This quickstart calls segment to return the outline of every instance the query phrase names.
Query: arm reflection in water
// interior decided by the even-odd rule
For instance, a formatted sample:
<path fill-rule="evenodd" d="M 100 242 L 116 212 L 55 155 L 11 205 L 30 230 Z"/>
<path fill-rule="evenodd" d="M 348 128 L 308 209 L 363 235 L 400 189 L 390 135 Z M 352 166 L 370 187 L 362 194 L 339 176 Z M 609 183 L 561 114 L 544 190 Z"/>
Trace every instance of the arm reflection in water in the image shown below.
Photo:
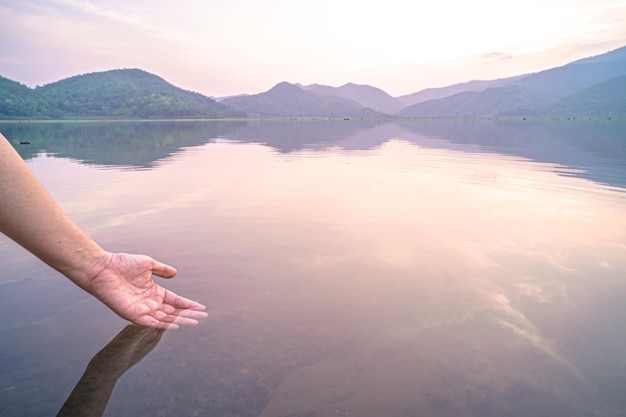
<path fill-rule="evenodd" d="M 128 325 L 100 351 L 90 361 L 83 375 L 57 415 L 65 417 L 70 416 L 102 416 L 105 410 L 114 387 L 118 379 L 130 368 L 141 361 L 147 354 L 151 352 L 160 340 L 164 330 L 133 325 Z"/>

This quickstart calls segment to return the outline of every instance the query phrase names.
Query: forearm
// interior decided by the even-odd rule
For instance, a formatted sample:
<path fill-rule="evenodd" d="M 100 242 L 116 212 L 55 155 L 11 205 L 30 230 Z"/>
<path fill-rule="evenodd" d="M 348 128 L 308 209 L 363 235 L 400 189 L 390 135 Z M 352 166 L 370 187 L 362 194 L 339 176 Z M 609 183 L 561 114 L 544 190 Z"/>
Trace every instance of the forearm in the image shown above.
<path fill-rule="evenodd" d="M 34 174 L 4 137 L 0 133 L 0 231 L 14 240 L 49 265 L 62 273 L 83 288 L 87 287 L 90 277 L 107 262 L 108 254 L 76 226 L 60 208 L 44 188 Z"/>
<path fill-rule="evenodd" d="M 80 287 L 96 297 L 121 317 L 136 324 L 164 329 L 177 328 L 180 324 L 195 325 L 198 318 L 206 317 L 206 313 L 195 311 L 205 309 L 203 305 L 175 294 L 155 283 L 151 277 L 173 278 L 177 269 L 146 256 L 119 253 L 113 254 L 104 250 L 77 227 L 53 200 L 33 173 L 5 138 L 0 133 L 0 232 L 4 233 L 52 267 L 59 271 Z"/>

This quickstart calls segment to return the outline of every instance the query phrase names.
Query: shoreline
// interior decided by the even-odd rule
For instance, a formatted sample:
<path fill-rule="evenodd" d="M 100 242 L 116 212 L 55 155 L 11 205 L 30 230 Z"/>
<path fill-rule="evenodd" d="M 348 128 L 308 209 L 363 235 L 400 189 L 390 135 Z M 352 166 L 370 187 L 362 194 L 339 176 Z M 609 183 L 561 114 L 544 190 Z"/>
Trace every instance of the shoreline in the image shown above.
<path fill-rule="evenodd" d="M 626 120 L 626 115 L 621 116 L 513 116 L 491 117 L 468 117 L 460 116 L 456 117 L 438 116 L 406 117 L 378 117 L 374 118 L 309 116 L 305 117 L 265 117 L 195 118 L 140 119 L 126 118 L 121 119 L 115 118 L 39 119 L 0 119 L 0 124 L 23 124 L 56 123 L 146 123 L 155 122 L 159 123 L 166 122 L 238 122 L 261 121 L 431 121 L 435 120 L 444 121 L 456 121 L 461 120 L 476 121 L 480 120 L 485 121 L 603 121 L 615 120 L 620 121 Z"/>

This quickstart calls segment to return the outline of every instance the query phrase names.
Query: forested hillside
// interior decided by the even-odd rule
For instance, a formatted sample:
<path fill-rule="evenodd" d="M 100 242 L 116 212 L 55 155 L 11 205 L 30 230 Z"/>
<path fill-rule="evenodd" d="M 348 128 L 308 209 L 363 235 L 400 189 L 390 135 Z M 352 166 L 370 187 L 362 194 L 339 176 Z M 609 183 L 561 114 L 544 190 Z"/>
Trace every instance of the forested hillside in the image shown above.
<path fill-rule="evenodd" d="M 9 118 L 11 117 L 36 116 L 44 115 L 49 113 L 49 107 L 44 98 L 37 95 L 35 91 L 21 84 L 0 76 L 0 117 Z"/>
<path fill-rule="evenodd" d="M 243 114 L 200 94 L 183 90 L 174 86 L 157 76 L 138 69 L 122 69 L 76 76 L 32 89 L 5 78 L 0 79 L 0 117 L 5 118 L 19 117 L 38 118 L 216 118 L 242 116 Z"/>

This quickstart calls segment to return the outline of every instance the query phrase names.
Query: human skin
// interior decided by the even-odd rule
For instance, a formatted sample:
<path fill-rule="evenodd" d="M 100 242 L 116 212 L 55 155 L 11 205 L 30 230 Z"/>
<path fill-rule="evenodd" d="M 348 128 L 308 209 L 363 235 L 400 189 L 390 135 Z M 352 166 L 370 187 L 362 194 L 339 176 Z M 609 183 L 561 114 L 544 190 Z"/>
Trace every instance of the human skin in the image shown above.
<path fill-rule="evenodd" d="M 165 329 L 174 329 L 182 325 L 196 325 L 199 318 L 206 317 L 205 306 L 199 303 L 177 295 L 155 283 L 151 277 L 171 278 L 176 275 L 176 270 L 170 266 L 143 255 L 108 252 L 102 248 L 79 228 L 60 208 L 6 138 L 0 133 L 0 231 L 25 248 L 47 264 L 61 273 L 81 288 L 101 301 L 122 318 L 139 325 Z"/>

